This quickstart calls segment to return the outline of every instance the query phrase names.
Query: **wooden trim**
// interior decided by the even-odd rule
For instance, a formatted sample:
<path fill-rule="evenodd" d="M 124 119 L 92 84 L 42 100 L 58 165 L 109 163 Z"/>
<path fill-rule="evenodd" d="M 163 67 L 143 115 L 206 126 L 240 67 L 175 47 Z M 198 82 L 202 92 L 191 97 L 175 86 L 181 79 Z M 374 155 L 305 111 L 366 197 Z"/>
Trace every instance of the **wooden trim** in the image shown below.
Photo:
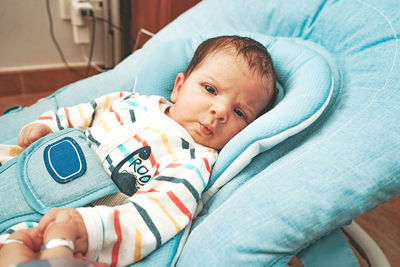
<path fill-rule="evenodd" d="M 143 28 L 151 32 L 156 33 L 177 17 L 188 9 L 200 2 L 200 0 L 131 0 L 131 14 L 132 18 L 131 25 L 131 37 L 136 38 L 138 33 L 141 28 Z M 146 36 L 142 34 L 140 38 L 139 44 L 138 48 L 142 46 L 150 37 Z"/>
<path fill-rule="evenodd" d="M 0 97 L 20 95 L 23 94 L 32 94 L 46 92 L 52 92 L 66 85 L 79 80 L 83 78 L 83 77 L 76 74 L 63 67 L 55 67 L 53 68 L 45 68 L 41 69 L 6 71 L 0 72 Z M 86 66 L 76 66 L 75 69 L 84 74 L 86 70 Z M 91 76 L 98 73 L 95 69 L 91 68 L 88 75 Z"/>

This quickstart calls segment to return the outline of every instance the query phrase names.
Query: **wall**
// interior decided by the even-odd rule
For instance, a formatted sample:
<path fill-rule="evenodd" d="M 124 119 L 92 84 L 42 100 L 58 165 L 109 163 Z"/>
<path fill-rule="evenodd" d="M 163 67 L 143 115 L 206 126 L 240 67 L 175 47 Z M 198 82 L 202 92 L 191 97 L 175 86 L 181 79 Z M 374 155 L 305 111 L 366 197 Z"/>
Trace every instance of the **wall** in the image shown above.
<path fill-rule="evenodd" d="M 78 75 L 66 69 L 51 39 L 49 31 L 49 23 L 46 5 L 46 0 L 1 0 L 0 17 L 0 64 L 0 114 L 5 108 L 17 104 L 25 106 L 32 104 L 39 98 L 43 97 L 60 88 L 72 82 L 82 79 L 82 75 Z M 198 3 L 201 0 L 123 0 L 123 11 L 129 15 L 125 17 L 129 30 L 134 40 L 139 29 L 144 28 L 155 33 L 186 10 Z M 73 43 L 72 27 L 70 22 L 60 19 L 59 0 L 50 0 L 51 13 L 53 19 L 55 35 L 69 64 L 80 72 L 85 73 L 87 63 L 82 54 L 81 47 Z M 113 40 L 115 45 L 110 45 L 110 35 L 102 22 L 96 22 L 96 37 L 94 59 L 96 63 L 101 64 L 105 61 L 107 65 L 114 64 L 122 58 L 120 52 L 115 52 L 118 48 L 119 32 L 114 29 Z M 109 0 L 104 3 L 112 5 L 111 16 L 113 20 L 113 24 L 117 24 L 119 13 L 119 0 Z M 146 36 L 142 35 L 140 45 L 147 41 Z M 89 75 L 97 74 L 97 70 L 91 69 Z M 108 36 L 104 38 L 106 31 Z M 131 53 L 128 48 L 127 54 Z"/>
<path fill-rule="evenodd" d="M 0 58 L 0 72 L 5 71 L 10 71 L 37 68 L 62 67 L 63 64 L 51 39 L 49 32 L 49 24 L 45 0 L 1 0 L 0 19 Z M 81 47 L 73 43 L 72 28 L 70 22 L 61 19 L 57 0 L 50 0 L 51 11 L 53 19 L 55 35 L 62 49 L 66 59 L 71 65 L 80 65 L 85 64 L 86 60 L 82 57 Z M 97 23 L 94 60 L 99 63 L 103 63 L 103 23 Z"/>

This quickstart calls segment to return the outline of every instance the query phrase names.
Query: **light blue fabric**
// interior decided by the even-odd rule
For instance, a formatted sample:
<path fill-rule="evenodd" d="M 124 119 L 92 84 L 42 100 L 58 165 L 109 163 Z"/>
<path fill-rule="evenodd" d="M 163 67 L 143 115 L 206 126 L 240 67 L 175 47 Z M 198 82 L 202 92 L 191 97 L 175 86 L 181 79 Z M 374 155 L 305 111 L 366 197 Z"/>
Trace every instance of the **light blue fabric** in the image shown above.
<path fill-rule="evenodd" d="M 192 34 L 196 31 L 229 31 L 251 29 L 274 35 L 290 36 L 312 41 L 322 46 L 332 54 L 342 70 L 340 93 L 335 102 L 329 107 L 330 111 L 312 127 L 268 151 L 269 156 L 259 155 L 248 168 L 250 173 L 263 170 L 253 177 L 243 172 L 233 181 L 225 186 L 208 205 L 203 213 L 206 217 L 198 221 L 185 246 L 178 265 L 242 265 L 250 263 L 254 266 L 276 265 L 283 266 L 290 256 L 335 228 L 392 197 L 400 192 L 399 142 L 400 122 L 398 99 L 399 85 L 395 77 L 399 77 L 398 42 L 396 38 L 400 31 L 399 5 L 391 1 L 308 1 L 306 5 L 301 1 L 204 1 L 161 32 L 153 42 Z"/>
<path fill-rule="evenodd" d="M 321 238 L 316 244 L 311 246 L 307 249 L 301 252 L 297 255 L 305 267 L 336 267 L 341 266 L 356 267 L 360 265 L 350 246 L 342 246 L 347 243 L 346 239 L 340 229 L 336 229 L 330 234 Z"/>
<path fill-rule="evenodd" d="M 333 87 L 339 88 L 339 74 L 335 63 L 323 49 L 312 43 L 284 38 L 279 38 L 252 33 L 243 33 L 239 35 L 252 37 L 267 47 L 274 61 L 278 81 L 284 87 L 282 94 L 288 94 L 272 110 L 250 125 L 227 144 L 219 155 L 219 159 L 213 169 L 211 180 L 207 188 L 213 186 L 216 180 L 220 180 L 227 168 L 242 154 L 245 160 L 238 159 L 245 162 L 250 161 L 253 155 L 269 149 L 286 138 L 301 131 L 315 121 L 325 107 L 323 107 L 337 95 Z M 206 39 L 214 36 L 207 35 L 172 41 L 153 46 L 151 50 L 151 55 L 143 61 L 136 77 L 135 91 L 146 94 L 160 94 L 168 98 L 177 73 L 184 72 L 197 46 Z M 245 153 L 252 146 L 257 146 L 254 152 Z M 223 179 L 220 183 L 225 184 L 227 179 Z"/>
<path fill-rule="evenodd" d="M 299 39 L 310 41 L 325 49 L 331 55 L 341 71 L 337 82 L 341 85 L 334 100 L 323 115 L 307 129 L 254 158 L 249 166 L 221 189 L 206 206 L 187 241 L 178 262 L 178 266 L 284 266 L 291 256 L 303 250 L 301 256 L 311 255 L 318 239 L 356 217 L 400 193 L 400 128 L 399 81 L 400 73 L 398 37 L 400 33 L 399 3 L 391 0 L 374 1 L 328 0 L 295 1 L 291 0 L 270 1 L 256 0 L 204 0 L 154 36 L 145 46 L 123 62 L 113 71 L 76 83 L 54 96 L 26 110 L 0 117 L 1 132 L 0 141 L 9 141 L 17 135 L 21 126 L 36 117 L 50 105 L 56 107 L 90 99 L 94 96 L 117 90 L 116 85 L 127 88 L 133 88 L 136 74 L 154 46 L 162 42 L 204 34 L 211 35 L 251 32 Z M 178 243 L 173 239 L 156 252 L 145 259 L 142 265 L 157 266 L 169 264 Z"/>
<path fill-rule="evenodd" d="M 0 167 L 0 193 L 2 191 L 0 205 L 0 233 L 12 225 L 26 221 L 38 221 L 43 214 L 53 208 L 60 207 L 81 207 L 87 205 L 100 198 L 113 193 L 119 192 L 119 190 L 104 170 L 97 156 L 91 149 L 83 132 L 75 129 L 66 129 L 41 139 L 30 146 L 19 156 L 6 163 L 5 165 Z M 78 177 L 68 182 L 60 183 L 52 177 L 51 173 L 46 170 L 44 158 L 44 153 L 48 147 L 53 145 L 57 141 L 64 139 L 65 135 L 73 139 L 80 148 L 82 153 L 80 156 L 85 159 L 86 170 Z"/>
<path fill-rule="evenodd" d="M 264 44 L 269 50 L 274 61 L 278 79 L 283 86 L 280 93 L 283 98 L 278 102 L 273 110 L 261 117 L 246 129 L 220 152 L 219 171 L 214 171 L 212 181 L 209 186 L 211 192 L 217 180 L 219 184 L 214 192 L 222 185 L 231 179 L 236 174 L 231 172 L 227 176 L 224 170 L 234 162 L 239 161 L 239 170 L 247 165 L 256 154 L 269 149 L 289 137 L 305 129 L 319 117 L 331 100 L 334 90 L 333 80 L 338 76 L 338 72 L 333 61 L 328 63 L 326 58 L 327 54 L 324 50 L 314 44 L 298 40 L 290 40 L 286 38 L 276 38 L 269 36 L 257 34 L 242 33 L 241 35 L 248 35 Z M 169 95 L 169 90 L 173 85 L 176 74 L 185 70 L 197 46 L 211 36 L 199 36 L 194 38 L 180 39 L 160 44 L 151 48 L 148 56 L 141 62 L 139 70 L 135 78 L 133 90 L 141 93 Z M 161 254 L 168 255 L 167 260 L 171 261 L 171 253 L 174 254 L 179 244 L 180 235 L 166 245 L 167 249 L 159 250 Z M 55 93 L 56 97 L 71 90 L 74 84 Z M 43 185 L 38 187 L 42 191 L 48 191 L 49 186 Z M 29 197 L 32 190 L 26 190 L 25 194 L 30 200 L 36 197 Z M 83 189 L 78 190 L 67 190 L 81 195 Z M 252 146 L 258 147 L 249 153 L 245 152 Z M 155 252 L 154 256 L 159 262 L 161 257 Z M 121 90 L 122 83 L 113 86 Z M 29 148 L 27 152 L 36 150 L 35 146 Z M 239 153 L 245 160 L 238 159 Z M 221 174 L 228 177 L 221 180 Z M 93 78 L 93 84 L 99 81 Z M 154 73 L 159 74 L 154 79 Z M 43 153 L 35 153 L 40 156 Z M 37 211 L 36 205 L 32 204 Z M 52 206 L 56 205 L 55 201 Z"/>
<path fill-rule="evenodd" d="M 252 33 L 241 33 L 242 36 L 249 36 L 259 41 L 268 48 L 274 61 L 278 79 L 284 88 L 284 96 L 274 109 L 257 120 L 243 131 L 224 147 L 220 154 L 214 169 L 208 188 L 212 190 L 216 181 L 224 183 L 228 180 L 220 176 L 226 176 L 226 170 L 233 162 L 237 161 L 239 153 L 246 158 L 246 149 L 257 143 L 257 152 L 267 150 L 279 143 L 286 138 L 301 131 L 310 125 L 307 121 L 314 116 L 318 117 L 317 112 L 325 104 L 337 96 L 334 90 L 340 88 L 339 73 L 334 61 L 324 49 L 312 43 L 295 39 L 278 38 Z M 136 91 L 150 94 L 159 92 L 166 97 L 169 93 L 168 89 L 172 87 L 177 73 L 184 71 L 192 56 L 196 47 L 204 40 L 211 36 L 200 36 L 194 38 L 170 41 L 153 46 L 151 50 L 151 56 L 145 59 L 141 65 L 136 80 Z M 169 264 L 174 253 L 179 243 L 180 235 L 166 244 L 155 253 L 146 258 L 140 265 L 152 264 L 161 265 Z M 219 206 L 231 194 L 230 190 L 226 195 L 219 193 L 215 205 Z M 257 173 L 261 169 L 249 169 L 245 166 L 246 178 Z M 239 177 L 235 178 L 230 184 L 236 189 L 241 185 Z M 263 158 L 270 158 L 268 153 Z M 153 77 L 156 72 L 158 77 Z M 285 136 L 279 139 L 279 135 Z M 263 139 L 263 143 L 258 142 Z"/>
<path fill-rule="evenodd" d="M 246 188 L 255 190 L 240 191 L 241 195 L 232 193 L 236 188 L 234 182 L 240 183 L 237 178 L 226 186 L 209 204 L 207 218 L 198 222 L 197 227 L 190 236 L 180 259 L 179 264 L 210 265 L 245 264 L 255 258 L 254 265 L 263 265 L 267 262 L 283 266 L 291 252 L 297 251 L 312 243 L 324 234 L 392 197 L 400 192 L 399 178 L 399 109 L 397 104 L 399 86 L 394 77 L 399 77 L 398 42 L 396 37 L 399 33 L 398 5 L 392 1 L 311 1 L 306 3 L 299 1 L 209 1 L 203 2 L 170 25 L 149 42 L 149 46 L 162 40 L 193 35 L 193 32 L 234 32 L 249 29 L 274 35 L 295 37 L 312 41 L 321 45 L 333 55 L 342 70 L 340 94 L 335 103 L 331 105 L 331 114 L 325 118 L 324 127 L 309 129 L 312 133 L 303 133 L 274 148 L 269 158 L 258 156 L 251 168 L 255 172 L 275 160 L 264 172 L 258 183 L 253 179 Z M 254 202 L 256 206 L 245 214 L 252 220 L 257 221 L 254 216 L 266 212 L 271 219 L 261 227 L 234 240 L 230 240 L 233 230 L 240 230 L 246 221 L 236 208 Z M 263 187 L 270 187 L 271 194 L 262 202 L 254 201 L 255 197 L 266 193 Z M 259 247 L 260 239 L 269 241 L 270 246 Z M 221 239 L 227 240 L 219 247 L 214 245 Z M 225 192 L 229 199 L 217 200 Z M 218 215 L 220 220 L 205 222 Z M 249 178 L 243 176 L 242 184 Z M 217 233 L 210 238 L 210 232 Z M 289 221 L 293 227 L 287 227 Z M 246 246 L 249 252 L 243 250 Z"/>

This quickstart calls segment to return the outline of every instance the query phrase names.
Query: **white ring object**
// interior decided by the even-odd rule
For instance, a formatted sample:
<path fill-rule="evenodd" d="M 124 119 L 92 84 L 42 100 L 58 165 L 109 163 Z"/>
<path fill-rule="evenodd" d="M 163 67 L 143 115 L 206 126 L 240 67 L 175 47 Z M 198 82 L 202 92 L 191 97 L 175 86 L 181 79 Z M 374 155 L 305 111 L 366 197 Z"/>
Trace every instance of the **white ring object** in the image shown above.
<path fill-rule="evenodd" d="M 26 245 L 25 244 L 23 241 L 14 239 L 8 239 L 2 244 L 5 245 L 15 243 Z"/>
<path fill-rule="evenodd" d="M 74 254 L 75 248 L 74 249 L 74 244 L 71 240 L 59 238 L 54 238 L 56 239 L 52 239 L 45 244 L 43 245 L 42 250 L 50 249 L 52 248 L 61 247 L 63 246 L 69 248 Z"/>

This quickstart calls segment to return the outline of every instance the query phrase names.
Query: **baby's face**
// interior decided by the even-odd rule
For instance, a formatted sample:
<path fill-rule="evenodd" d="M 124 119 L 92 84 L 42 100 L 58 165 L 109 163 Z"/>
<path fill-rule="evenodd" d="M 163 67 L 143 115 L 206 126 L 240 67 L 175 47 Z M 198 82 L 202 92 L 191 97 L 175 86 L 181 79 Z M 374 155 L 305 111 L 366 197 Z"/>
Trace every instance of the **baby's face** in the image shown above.
<path fill-rule="evenodd" d="M 255 120 L 258 114 L 268 102 L 271 97 L 273 90 L 271 85 L 270 91 L 266 89 L 266 85 L 272 83 L 261 76 L 258 72 L 250 70 L 247 64 L 242 57 L 223 52 L 218 52 L 204 59 L 202 63 L 187 77 L 182 73 L 177 76 L 173 90 L 171 95 L 171 99 L 174 104 L 169 110 L 167 114 L 173 119 L 186 129 L 196 142 L 205 146 L 217 149 L 222 149 L 225 144 L 250 123 Z"/>

